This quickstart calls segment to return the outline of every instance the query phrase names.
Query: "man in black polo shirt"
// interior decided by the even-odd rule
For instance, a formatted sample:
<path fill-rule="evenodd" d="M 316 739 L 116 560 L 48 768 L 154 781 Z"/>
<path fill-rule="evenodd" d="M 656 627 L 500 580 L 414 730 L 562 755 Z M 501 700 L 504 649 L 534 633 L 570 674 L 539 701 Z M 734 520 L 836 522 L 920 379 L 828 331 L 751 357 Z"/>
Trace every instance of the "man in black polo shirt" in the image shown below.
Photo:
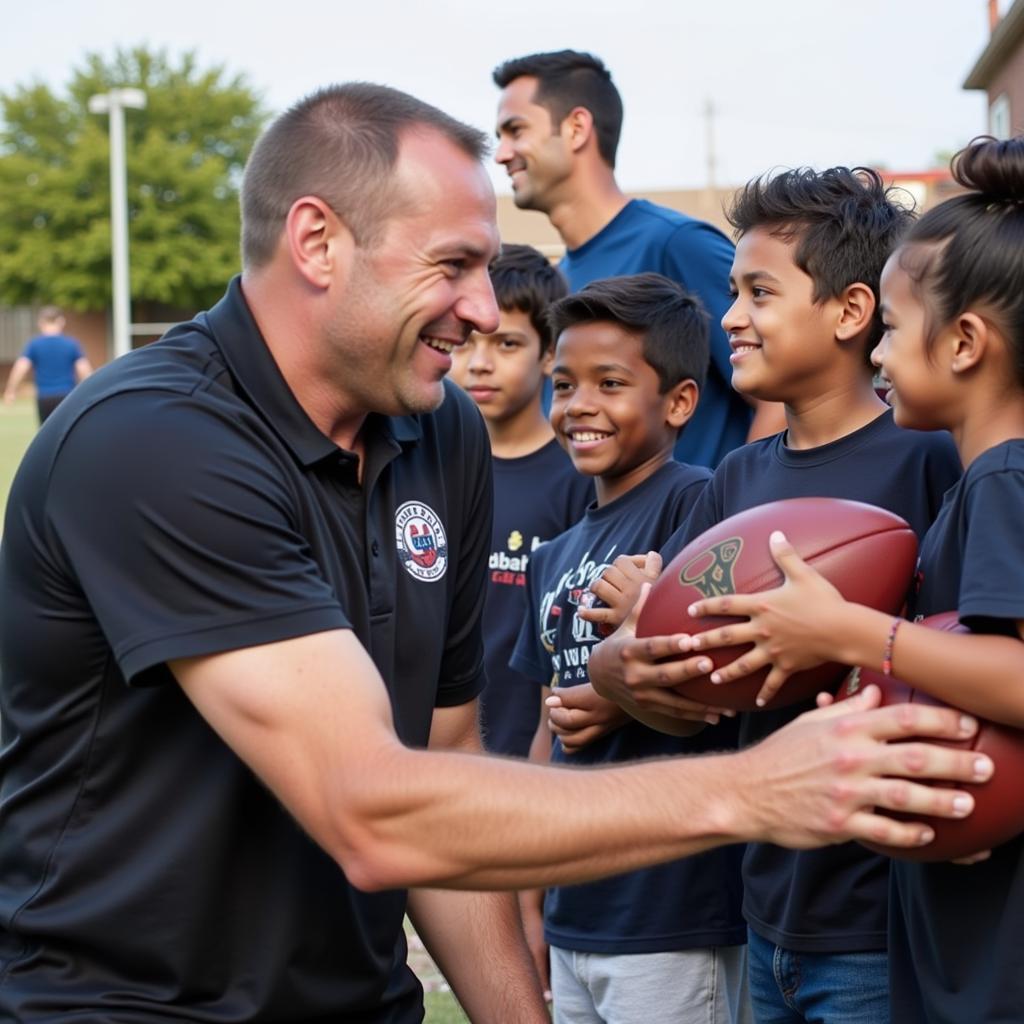
<path fill-rule="evenodd" d="M 479 757 L 474 700 L 482 687 L 480 619 L 491 521 L 487 437 L 473 404 L 445 382 L 452 347 L 498 323 L 486 266 L 499 247 L 481 135 L 410 96 L 361 84 L 323 90 L 280 117 L 256 146 L 243 183 L 243 273 L 212 310 L 89 378 L 52 416 L 30 447 L 11 491 L 0 558 L 0 1018 L 30 1021 L 420 1021 L 423 994 L 406 965 L 402 921 L 406 908 L 474 1021 L 548 1021 L 511 898 L 486 891 L 587 879 L 750 838 L 806 846 L 861 835 L 911 844 L 923 830 L 873 815 L 872 805 L 951 810 L 952 792 L 894 782 L 908 755 L 883 741 L 908 734 L 957 734 L 956 715 L 922 707 L 904 719 L 864 698 L 807 718 L 742 755 L 579 773 Z M 972 778 L 970 753 L 913 744 L 930 776 Z"/>

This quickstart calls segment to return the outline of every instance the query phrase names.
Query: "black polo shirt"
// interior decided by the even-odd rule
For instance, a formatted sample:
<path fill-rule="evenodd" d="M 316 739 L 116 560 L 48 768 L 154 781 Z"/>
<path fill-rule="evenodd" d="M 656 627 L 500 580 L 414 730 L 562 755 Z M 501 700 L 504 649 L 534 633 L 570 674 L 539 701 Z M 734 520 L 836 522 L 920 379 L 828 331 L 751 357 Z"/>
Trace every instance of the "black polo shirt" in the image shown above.
<path fill-rule="evenodd" d="M 256 328 L 236 279 L 216 308 L 94 375 L 61 406 L 33 441 L 12 487 L 0 556 L 0 671 L 0 1018 L 149 1023 L 154 1020 L 419 1022 L 422 992 L 405 965 L 404 892 L 367 895 L 354 888 L 199 716 L 166 669 L 167 660 L 259 645 L 330 629 L 351 628 L 371 654 L 389 689 L 398 733 L 410 745 L 426 744 L 433 708 L 471 700 L 483 686 L 481 623 L 491 516 L 489 446 L 478 411 L 454 385 L 437 413 L 403 418 L 369 417 L 362 485 L 353 458 L 316 430 L 287 387 Z M 343 687 L 345 666 L 326 666 Z"/>

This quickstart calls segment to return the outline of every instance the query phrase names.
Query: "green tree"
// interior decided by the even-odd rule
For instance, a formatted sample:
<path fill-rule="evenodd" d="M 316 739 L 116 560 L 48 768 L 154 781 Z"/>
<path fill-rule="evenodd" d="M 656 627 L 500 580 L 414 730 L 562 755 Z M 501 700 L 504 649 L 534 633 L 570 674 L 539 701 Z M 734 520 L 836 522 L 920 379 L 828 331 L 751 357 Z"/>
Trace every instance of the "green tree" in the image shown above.
<path fill-rule="evenodd" d="M 164 53 L 142 48 L 119 50 L 111 61 L 90 53 L 73 75 L 65 97 L 56 95 L 44 84 L 31 84 L 0 97 L 0 302 L 16 305 L 48 300 L 75 310 L 103 310 L 111 301 L 108 118 L 87 113 L 88 97 L 120 87 L 141 88 L 147 95 L 146 109 L 126 111 L 126 150 L 132 302 L 191 309 L 209 305 L 221 292 L 225 281 L 239 268 L 238 192 L 244 161 L 266 117 L 261 101 L 242 76 L 228 77 L 222 67 L 200 69 L 192 52 L 173 62 Z"/>

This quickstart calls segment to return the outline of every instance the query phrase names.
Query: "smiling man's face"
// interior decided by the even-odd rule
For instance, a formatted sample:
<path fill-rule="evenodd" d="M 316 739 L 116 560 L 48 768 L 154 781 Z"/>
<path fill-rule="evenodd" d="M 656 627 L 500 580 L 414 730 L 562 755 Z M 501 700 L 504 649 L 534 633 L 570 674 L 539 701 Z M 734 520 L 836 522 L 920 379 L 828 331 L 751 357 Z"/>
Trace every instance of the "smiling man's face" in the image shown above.
<path fill-rule="evenodd" d="M 512 81 L 503 89 L 498 109 L 496 133 L 498 141 L 495 161 L 505 167 L 510 177 L 515 203 L 519 208 L 549 211 L 555 203 L 560 187 L 570 175 L 573 167 L 573 154 L 568 138 L 562 134 L 562 125 L 554 125 L 549 109 L 534 101 L 539 81 L 534 76 L 523 76 Z"/>

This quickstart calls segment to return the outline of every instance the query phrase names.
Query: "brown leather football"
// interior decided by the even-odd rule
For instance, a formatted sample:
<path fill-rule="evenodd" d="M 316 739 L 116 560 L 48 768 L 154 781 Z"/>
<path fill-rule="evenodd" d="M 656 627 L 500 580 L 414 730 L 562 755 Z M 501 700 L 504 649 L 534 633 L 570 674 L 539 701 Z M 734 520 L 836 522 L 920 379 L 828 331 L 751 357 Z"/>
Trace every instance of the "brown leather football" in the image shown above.
<path fill-rule="evenodd" d="M 700 536 L 675 557 L 652 587 L 637 624 L 638 637 L 699 632 L 744 619 L 735 617 L 690 618 L 686 609 L 697 599 L 733 593 L 754 594 L 782 585 L 784 579 L 769 551 L 769 535 L 781 529 L 800 556 L 837 587 L 846 599 L 894 614 L 902 608 L 916 563 L 917 539 L 909 525 L 895 514 L 868 504 L 831 498 L 797 498 L 764 504 L 727 518 Z M 755 699 L 768 673 L 766 668 L 737 680 L 717 685 L 704 675 L 676 686 L 678 693 L 706 704 L 740 710 L 758 710 Z M 773 709 L 804 700 L 823 690 L 834 691 L 849 668 L 830 663 L 790 676 L 766 708 Z M 706 651 L 716 669 L 729 663 L 751 647 L 746 644 Z"/>
<path fill-rule="evenodd" d="M 998 846 L 1024 831 L 1024 788 L 1020 781 L 1024 774 L 1024 731 L 980 718 L 978 732 L 969 740 L 961 741 L 927 738 L 927 742 L 984 752 L 993 760 L 996 770 L 988 782 L 976 784 L 949 783 L 950 787 L 967 791 L 975 797 L 975 808 L 966 819 L 948 819 L 884 812 L 899 819 L 925 822 L 934 828 L 936 838 L 926 846 L 909 849 L 864 843 L 871 849 L 889 856 L 921 862 L 950 860 L 967 856 Z M 883 705 L 910 702 L 947 706 L 943 702 L 894 678 L 864 669 L 854 669 L 842 685 L 837 696 L 842 700 L 873 683 L 882 690 Z M 968 629 L 960 624 L 955 611 L 924 618 L 920 624 L 939 630 L 967 633 Z"/>

